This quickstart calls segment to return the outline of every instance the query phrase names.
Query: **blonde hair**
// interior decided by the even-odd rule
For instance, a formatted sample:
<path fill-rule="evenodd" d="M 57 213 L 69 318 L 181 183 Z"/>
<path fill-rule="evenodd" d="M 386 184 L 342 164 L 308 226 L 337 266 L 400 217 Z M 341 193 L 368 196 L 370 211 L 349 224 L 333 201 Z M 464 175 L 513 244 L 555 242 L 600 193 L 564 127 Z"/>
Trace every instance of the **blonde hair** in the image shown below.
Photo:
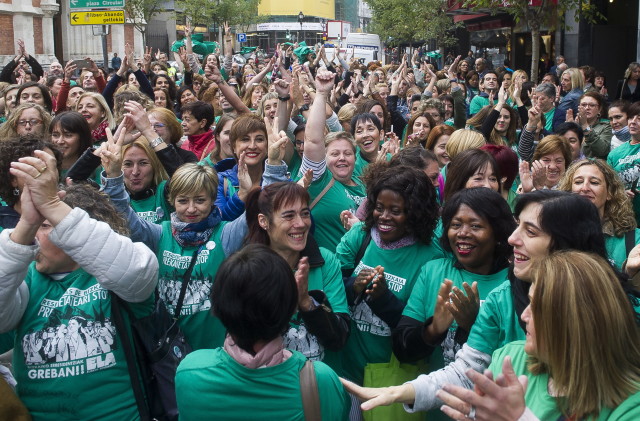
<path fill-rule="evenodd" d="M 337 114 L 338 118 L 340 122 L 350 122 L 353 117 L 355 114 L 357 109 L 356 105 L 351 103 L 347 103 L 340 108 Z"/>
<path fill-rule="evenodd" d="M 516 80 L 519 76 L 523 76 L 528 80 L 529 78 L 527 72 L 523 70 L 519 69 L 515 71 L 514 71 L 512 75 L 511 74 L 512 78 L 511 84 L 507 90 L 509 95 L 509 97 L 515 104 L 516 100 L 513 94 L 516 84 Z"/>
<path fill-rule="evenodd" d="M 153 182 L 156 187 L 164 180 L 170 179 L 167 173 L 154 150 L 150 146 L 148 140 L 144 136 L 140 136 L 137 140 L 132 143 L 122 147 L 122 156 L 123 162 L 125 154 L 128 150 L 134 147 L 142 149 L 147 156 L 153 170 Z"/>
<path fill-rule="evenodd" d="M 562 74 L 563 76 L 566 72 L 570 77 L 571 83 L 572 84 L 571 89 L 572 90 L 578 88 L 583 89 L 584 87 L 584 79 L 582 74 L 578 68 L 567 68 Z"/>
<path fill-rule="evenodd" d="M 23 111 L 33 108 L 39 113 L 43 123 L 43 130 L 41 135 L 37 136 L 43 140 L 49 140 L 49 129 L 52 118 L 51 114 L 46 111 L 42 106 L 32 103 L 24 103 L 17 106 L 9 115 L 5 123 L 0 126 L 0 141 L 8 140 L 8 139 L 20 137 L 17 132 L 16 127 Z"/>
<path fill-rule="evenodd" d="M 195 163 L 188 163 L 179 167 L 172 176 L 168 186 L 169 192 L 169 202 L 173 206 L 178 195 L 192 196 L 198 194 L 203 190 L 215 201 L 217 194 L 218 186 L 219 182 L 217 172 L 212 167 L 205 165 L 199 165 Z"/>
<path fill-rule="evenodd" d="M 528 368 L 534 374 L 548 373 L 561 397 L 556 401 L 562 414 L 574 416 L 578 419 L 596 417 L 604 407 L 614 408 L 640 389 L 640 334 L 632 306 L 615 273 L 607 261 L 598 255 L 575 251 L 559 251 L 533 263 L 531 273 L 535 286 L 531 302 L 531 311 L 535 327 L 536 353 L 530 357 Z"/>
<path fill-rule="evenodd" d="M 452 134 L 447 142 L 445 149 L 451 160 L 460 153 L 466 150 L 471 149 L 479 148 L 486 144 L 484 137 L 480 132 L 468 129 L 459 129 Z"/>
<path fill-rule="evenodd" d="M 106 101 L 102 95 L 94 92 L 85 92 L 80 95 L 76 103 L 74 111 L 78 111 L 79 104 L 84 98 L 89 97 L 95 100 L 100 106 L 105 114 L 105 118 L 108 122 L 108 127 L 114 131 L 116 125 L 114 118 L 110 109 Z"/>
<path fill-rule="evenodd" d="M 153 114 L 157 120 L 159 120 L 165 125 L 169 132 L 170 138 L 168 139 L 163 139 L 168 143 L 175 144 L 182 138 L 183 134 L 183 129 L 176 116 L 172 111 L 166 108 L 162 107 L 151 108 L 148 112 L 148 116 L 149 115 Z"/>
<path fill-rule="evenodd" d="M 572 190 L 573 180 L 578 169 L 585 166 L 594 166 L 602 173 L 608 195 L 612 198 L 606 201 L 604 209 L 603 226 L 608 225 L 612 227 L 615 236 L 621 236 L 625 233 L 636 228 L 637 226 L 631 201 L 625 192 L 625 188 L 617 173 L 603 160 L 599 159 L 585 159 L 574 162 L 567 170 L 558 185 L 558 189 L 571 192 Z"/>
<path fill-rule="evenodd" d="M 355 154 L 356 148 L 356 143 L 354 137 L 349 133 L 345 131 L 340 131 L 338 132 L 332 132 L 326 135 L 325 140 L 325 147 L 327 147 L 333 142 L 339 140 L 344 140 L 348 141 L 351 145 Z"/>

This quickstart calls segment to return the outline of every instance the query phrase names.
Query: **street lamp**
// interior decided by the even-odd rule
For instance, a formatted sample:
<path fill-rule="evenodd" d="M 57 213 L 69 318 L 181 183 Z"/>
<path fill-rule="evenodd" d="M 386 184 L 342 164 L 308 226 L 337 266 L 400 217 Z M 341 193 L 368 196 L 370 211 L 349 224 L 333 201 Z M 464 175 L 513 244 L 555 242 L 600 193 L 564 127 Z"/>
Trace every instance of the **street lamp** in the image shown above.
<path fill-rule="evenodd" d="M 300 25 L 300 31 L 302 31 L 302 27 L 304 18 L 305 17 L 302 11 L 300 11 L 298 15 L 298 21 Z M 298 40 L 300 39 L 299 32 L 298 34 Z"/>

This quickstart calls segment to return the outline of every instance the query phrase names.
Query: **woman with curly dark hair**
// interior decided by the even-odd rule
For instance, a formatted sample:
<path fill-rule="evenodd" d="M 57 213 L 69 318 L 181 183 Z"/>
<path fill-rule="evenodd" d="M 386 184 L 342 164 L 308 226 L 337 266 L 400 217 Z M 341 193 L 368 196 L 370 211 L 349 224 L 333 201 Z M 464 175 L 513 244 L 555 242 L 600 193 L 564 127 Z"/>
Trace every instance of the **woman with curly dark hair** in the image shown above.
<path fill-rule="evenodd" d="M 381 169 L 368 185 L 367 194 L 366 216 L 363 222 L 356 223 L 342 239 L 336 250 L 345 277 L 345 288 L 351 316 L 351 334 L 341 357 L 342 363 L 338 374 L 362 385 L 365 367 L 371 363 L 389 362 L 391 357 L 391 330 L 396 327 L 422 266 L 429 261 L 443 257 L 442 249 L 433 239 L 438 220 L 439 209 L 433 184 L 423 171 L 408 166 L 398 165 Z"/>
<path fill-rule="evenodd" d="M 22 157 L 33 156 L 34 150 L 42 150 L 51 153 L 56 159 L 59 173 L 61 169 L 62 155 L 56 147 L 52 143 L 46 142 L 41 139 L 31 138 L 20 138 L 16 137 L 0 142 L 0 198 L 6 205 L 0 207 L 0 231 L 10 228 L 14 228 L 20 218 L 21 210 L 20 198 L 23 187 L 22 182 L 15 177 L 10 173 L 11 163 L 16 162 Z"/>

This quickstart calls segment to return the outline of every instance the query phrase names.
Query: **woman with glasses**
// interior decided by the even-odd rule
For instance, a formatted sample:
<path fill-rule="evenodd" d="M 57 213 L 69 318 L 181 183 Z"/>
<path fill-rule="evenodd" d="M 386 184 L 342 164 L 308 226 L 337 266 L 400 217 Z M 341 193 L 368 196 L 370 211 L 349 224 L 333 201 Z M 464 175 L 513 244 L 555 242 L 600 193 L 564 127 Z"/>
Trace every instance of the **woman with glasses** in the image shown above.
<path fill-rule="evenodd" d="M 38 138 L 47 138 L 49 134 L 48 130 L 52 117 L 42 106 L 31 103 L 25 103 L 15 108 L 9 116 L 6 122 L 0 126 L 0 141 L 23 136 Z"/>
<path fill-rule="evenodd" d="M 580 98 L 579 103 L 578 113 L 575 117 L 574 121 L 581 126 L 584 132 L 583 149 L 586 157 L 591 158 L 595 158 L 606 159 L 610 151 L 611 147 L 612 132 L 610 122 L 606 119 L 607 113 L 607 105 L 605 99 L 601 94 L 592 91 L 586 93 Z"/>

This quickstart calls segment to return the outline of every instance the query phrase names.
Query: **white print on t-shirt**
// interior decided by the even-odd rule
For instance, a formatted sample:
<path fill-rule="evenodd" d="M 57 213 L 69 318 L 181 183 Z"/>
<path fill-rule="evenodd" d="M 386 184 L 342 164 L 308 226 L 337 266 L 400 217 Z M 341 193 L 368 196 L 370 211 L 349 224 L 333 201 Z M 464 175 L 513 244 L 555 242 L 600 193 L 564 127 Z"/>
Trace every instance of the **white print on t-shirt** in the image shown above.
<path fill-rule="evenodd" d="M 626 188 L 631 188 L 634 181 L 640 178 L 640 165 L 634 165 L 621 171 L 619 171 L 619 175 L 623 182 Z M 640 159 L 640 153 L 631 155 L 621 159 L 616 163 L 614 163 L 615 166 L 619 166 L 636 162 Z"/>
<path fill-rule="evenodd" d="M 324 357 L 324 348 L 318 341 L 316 336 L 307 331 L 305 324 L 302 322 L 297 326 L 291 326 L 284 336 L 284 343 L 285 347 L 291 350 L 295 350 L 305 355 L 310 361 L 321 361 Z"/>
<path fill-rule="evenodd" d="M 211 308 L 210 293 L 212 285 L 212 281 L 210 275 L 204 278 L 200 275 L 194 274 L 190 280 L 186 290 L 181 311 L 181 316 L 191 315 L 201 311 L 209 311 Z M 170 279 L 163 278 L 159 280 L 158 286 L 159 298 L 164 301 L 169 312 L 174 316 L 183 282 Z M 175 275 L 180 277 L 180 274 Z"/>
<path fill-rule="evenodd" d="M 356 205 L 356 208 L 359 207 L 365 198 L 366 197 L 363 197 L 351 194 L 350 192 L 345 190 L 345 193 L 348 199 L 352 200 Z"/>
<path fill-rule="evenodd" d="M 455 339 L 455 335 L 458 328 L 456 323 L 454 322 L 450 327 L 447 332 L 447 336 L 443 341 L 441 345 L 443 353 L 443 358 L 446 365 L 454 361 L 456 353 L 462 348 L 462 344 L 456 343 Z M 480 305 L 481 307 L 485 300 L 480 300 Z"/>
<path fill-rule="evenodd" d="M 108 299 L 108 291 L 97 284 L 85 290 L 70 287 L 59 300 L 43 299 L 37 315 L 47 319 L 41 330 L 29 330 L 22 338 L 21 344 L 25 362 L 29 368 L 28 375 L 30 379 L 54 378 L 78 375 L 104 369 L 116 365 L 113 351 L 116 347 L 116 330 L 110 318 L 104 314 L 100 305 L 89 307 L 85 304 L 95 301 L 102 301 Z"/>
<path fill-rule="evenodd" d="M 356 323 L 359 330 L 363 332 L 368 332 L 380 336 L 390 336 L 391 332 L 389 327 L 385 322 L 372 312 L 371 308 L 363 301 L 355 307 L 350 307 L 350 313 L 351 317 Z M 406 279 L 388 273 L 384 273 L 385 280 L 390 291 L 398 293 L 403 289 L 406 284 Z M 362 269 L 374 269 L 360 261 L 354 271 L 354 275 L 359 274 Z"/>

